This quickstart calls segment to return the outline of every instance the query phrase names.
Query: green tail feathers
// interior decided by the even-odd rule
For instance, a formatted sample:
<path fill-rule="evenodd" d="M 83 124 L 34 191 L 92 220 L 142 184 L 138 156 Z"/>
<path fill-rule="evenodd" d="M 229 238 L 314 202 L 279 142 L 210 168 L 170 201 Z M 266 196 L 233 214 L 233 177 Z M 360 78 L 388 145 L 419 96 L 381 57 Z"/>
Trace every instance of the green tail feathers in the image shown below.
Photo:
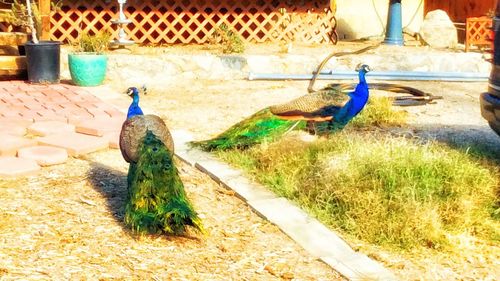
<path fill-rule="evenodd" d="M 186 195 L 183 184 L 179 176 L 173 160 L 173 154 L 166 147 L 152 132 L 148 130 L 142 144 L 140 144 L 138 162 L 130 164 L 128 175 L 128 196 L 125 211 L 125 224 L 132 228 L 135 232 L 159 233 L 163 232 L 169 234 L 180 235 L 185 234 L 188 225 L 203 233 L 204 231 L 200 220 L 193 208 Z"/>
<path fill-rule="evenodd" d="M 212 139 L 203 141 L 191 142 L 191 146 L 200 148 L 205 151 L 224 150 L 234 148 L 244 149 L 256 144 L 276 139 L 284 134 L 288 131 L 295 128 L 300 129 L 305 127 L 305 121 L 299 121 L 283 120 L 272 114 L 268 108 L 266 108 L 258 112 L 234 125 L 224 132 Z"/>

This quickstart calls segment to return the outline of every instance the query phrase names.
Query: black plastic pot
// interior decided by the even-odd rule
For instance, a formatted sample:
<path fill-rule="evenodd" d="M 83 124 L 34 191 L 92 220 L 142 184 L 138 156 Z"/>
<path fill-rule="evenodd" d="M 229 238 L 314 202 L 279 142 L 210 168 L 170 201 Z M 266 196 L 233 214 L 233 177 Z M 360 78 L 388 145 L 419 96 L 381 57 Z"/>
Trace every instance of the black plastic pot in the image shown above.
<path fill-rule="evenodd" d="M 26 52 L 25 54 L 25 49 L 24 45 L 18 45 L 18 51 L 20 56 L 25 56 Z"/>
<path fill-rule="evenodd" d="M 40 41 L 39 43 L 27 42 L 25 44 L 25 48 L 27 63 L 28 81 L 31 83 L 58 83 L 60 79 L 60 42 L 56 41 Z"/>

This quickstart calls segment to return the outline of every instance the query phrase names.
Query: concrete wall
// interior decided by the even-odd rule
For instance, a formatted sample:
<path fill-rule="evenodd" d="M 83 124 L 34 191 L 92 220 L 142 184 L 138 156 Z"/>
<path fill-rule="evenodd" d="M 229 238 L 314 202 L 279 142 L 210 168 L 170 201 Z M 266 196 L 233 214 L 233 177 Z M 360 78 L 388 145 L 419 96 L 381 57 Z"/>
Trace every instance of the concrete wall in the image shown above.
<path fill-rule="evenodd" d="M 336 0 L 336 8 L 337 30 L 340 40 L 345 39 L 357 39 L 375 36 L 384 36 L 384 29 L 387 22 L 387 17 L 389 0 Z M 424 0 L 403 0 L 402 6 L 403 27 L 407 27 L 416 32 L 419 30 L 424 17 Z"/>

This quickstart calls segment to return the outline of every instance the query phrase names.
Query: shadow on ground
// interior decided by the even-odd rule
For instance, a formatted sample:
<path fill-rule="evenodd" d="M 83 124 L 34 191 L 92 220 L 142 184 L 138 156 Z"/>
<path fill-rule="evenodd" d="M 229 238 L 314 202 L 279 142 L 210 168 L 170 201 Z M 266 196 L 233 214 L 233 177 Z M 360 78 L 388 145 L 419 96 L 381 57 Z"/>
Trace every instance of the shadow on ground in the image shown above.
<path fill-rule="evenodd" d="M 423 125 L 421 126 L 412 126 L 413 134 L 416 136 L 425 140 L 434 140 L 449 145 L 449 146 L 462 151 L 466 151 L 472 155 L 478 157 L 485 158 L 494 162 L 500 167 L 500 136 L 496 135 L 488 126 L 470 125 Z"/>
<path fill-rule="evenodd" d="M 94 189 L 100 193 L 107 201 L 107 207 L 110 212 L 118 223 L 128 232 L 128 229 L 123 222 L 125 202 L 127 195 L 127 176 L 125 173 L 118 171 L 114 168 L 94 161 L 90 161 L 90 169 L 87 176 Z"/>

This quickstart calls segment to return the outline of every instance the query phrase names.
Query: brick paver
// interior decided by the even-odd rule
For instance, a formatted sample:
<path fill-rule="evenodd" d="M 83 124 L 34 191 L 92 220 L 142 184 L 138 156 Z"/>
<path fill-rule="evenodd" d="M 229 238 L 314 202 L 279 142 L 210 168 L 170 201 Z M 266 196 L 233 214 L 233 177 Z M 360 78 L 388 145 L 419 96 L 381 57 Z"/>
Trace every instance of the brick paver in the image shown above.
<path fill-rule="evenodd" d="M 75 126 L 66 122 L 56 121 L 36 121 L 32 125 L 28 127 L 28 132 L 34 135 L 39 136 L 47 136 L 53 134 L 64 132 L 74 132 L 75 130 Z"/>
<path fill-rule="evenodd" d="M 16 156 L 17 152 L 18 149 L 21 148 L 36 145 L 36 141 L 26 138 L 23 137 L 10 135 L 2 133 L 0 136 L 0 156 Z"/>
<path fill-rule="evenodd" d="M 26 133 L 26 126 L 24 126 L 17 124 L 14 123 L 14 124 L 6 122 L 7 123 L 0 123 L 0 132 L 11 135 L 18 136 L 24 136 Z"/>
<path fill-rule="evenodd" d="M 63 148 L 67 150 L 70 156 L 80 155 L 93 152 L 110 147 L 109 146 L 109 141 L 105 138 L 92 136 L 78 133 L 74 132 L 61 132 L 63 133 L 54 134 L 44 137 L 37 138 L 38 143 L 41 145 L 45 145 L 58 147 Z"/>
<path fill-rule="evenodd" d="M 96 136 L 102 136 L 107 133 L 112 132 L 116 132 L 121 130 L 121 127 L 125 119 L 125 115 L 122 117 L 118 117 L 112 118 L 107 115 L 96 118 L 90 118 L 86 120 L 82 120 L 76 127 L 76 132 Z"/>
<path fill-rule="evenodd" d="M 116 132 L 111 132 L 105 133 L 103 137 L 108 139 L 109 145 L 110 148 L 119 149 L 119 140 L 120 132 L 118 131 L 114 131 Z"/>
<path fill-rule="evenodd" d="M 0 81 L 0 155 L 1 161 L 0 176 L 11 176 L 24 175 L 36 167 L 64 163 L 68 156 L 88 153 L 107 148 L 118 148 L 118 138 L 122 123 L 125 119 L 125 114 L 109 103 L 92 94 L 88 89 L 66 84 L 53 84 L 47 85 L 29 84 L 22 81 Z M 18 165 L 26 165 L 26 169 L 18 169 Z M 86 134 L 76 133 L 78 126 L 78 131 Z"/>
<path fill-rule="evenodd" d="M 33 146 L 19 149 L 17 155 L 19 158 L 35 160 L 40 166 L 47 166 L 59 164 L 66 162 L 68 158 L 68 154 L 66 150 L 62 148 L 55 147 L 49 146 Z"/>
<path fill-rule="evenodd" d="M 32 124 L 34 120 L 30 119 L 23 119 L 19 116 L 15 117 L 0 117 L 0 123 L 1 125 L 6 124 L 12 124 L 26 127 L 26 128 Z"/>
<path fill-rule="evenodd" d="M 40 170 L 40 166 L 34 160 L 28 159 L 23 159 L 16 157 L 9 156 L 11 157 L 0 157 L 0 177 L 14 177 L 24 175 L 31 175 L 35 173 Z"/>

